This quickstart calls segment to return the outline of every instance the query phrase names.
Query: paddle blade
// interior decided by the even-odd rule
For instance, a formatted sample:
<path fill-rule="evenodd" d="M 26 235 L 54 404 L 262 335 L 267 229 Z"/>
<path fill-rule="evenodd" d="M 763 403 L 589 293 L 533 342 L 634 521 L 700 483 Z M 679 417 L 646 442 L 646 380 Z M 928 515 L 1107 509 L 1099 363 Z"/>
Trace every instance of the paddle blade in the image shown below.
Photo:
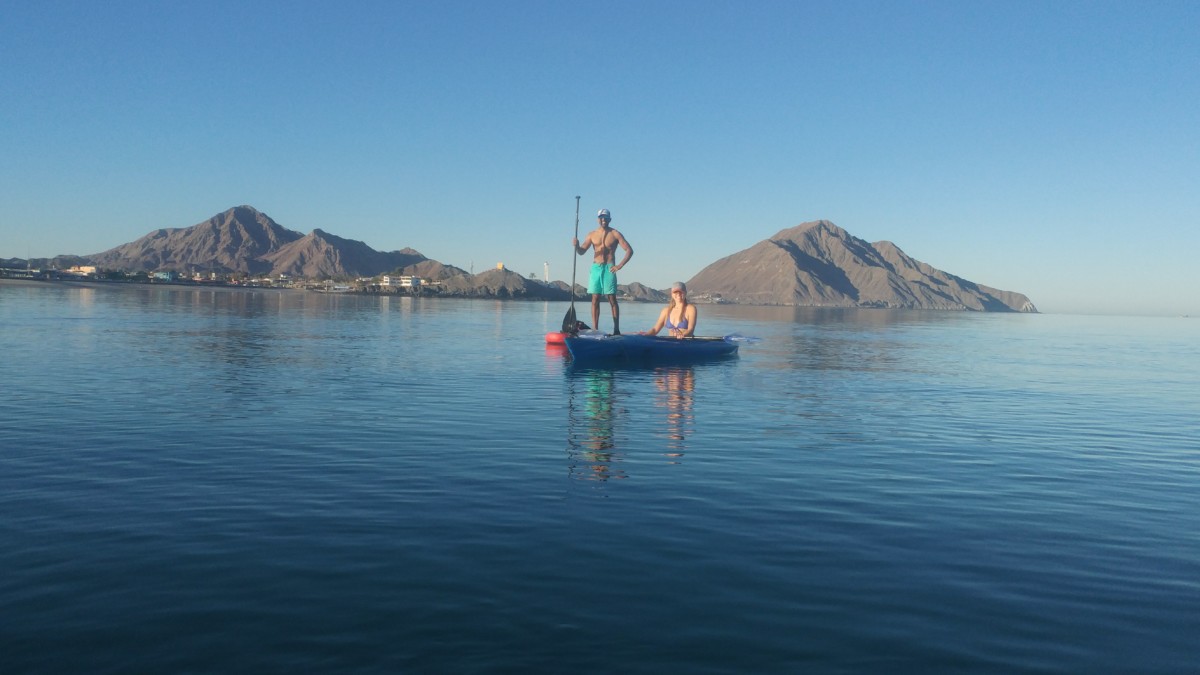
<path fill-rule="evenodd" d="M 567 311 L 562 324 L 562 332 L 570 334 L 577 332 L 577 320 L 575 306 L 572 304 Z"/>

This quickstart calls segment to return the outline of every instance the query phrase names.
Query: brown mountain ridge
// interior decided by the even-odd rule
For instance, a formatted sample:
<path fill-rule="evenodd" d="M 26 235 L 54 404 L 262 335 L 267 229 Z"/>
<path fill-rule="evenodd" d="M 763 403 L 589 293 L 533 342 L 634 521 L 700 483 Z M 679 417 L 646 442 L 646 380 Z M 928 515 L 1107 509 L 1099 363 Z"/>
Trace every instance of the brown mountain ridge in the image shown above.
<path fill-rule="evenodd" d="M 824 219 L 783 230 L 749 248 L 711 263 L 688 281 L 690 297 L 699 302 L 712 301 L 738 304 L 1024 312 L 1037 312 L 1027 296 L 974 283 L 911 258 L 890 241 L 867 243 Z M 376 251 L 361 241 L 345 239 L 316 228 L 306 235 L 284 228 L 252 206 L 238 206 L 191 227 L 156 230 L 132 242 L 89 256 L 60 256 L 48 262 L 61 265 L 89 264 L 116 270 L 238 273 L 318 279 L 368 277 L 389 273 L 407 274 L 435 280 L 440 294 L 465 297 L 537 298 L 563 301 L 571 296 L 569 286 L 561 281 L 548 284 L 502 269 L 473 274 L 428 258 L 411 248 L 388 252 Z M 635 282 L 618 288 L 626 300 L 664 302 L 667 294 Z M 584 297 L 583 287 L 576 286 L 576 297 Z M 12 260 L 10 267 L 31 262 Z"/>
<path fill-rule="evenodd" d="M 738 304 L 929 309 L 1014 312 L 1036 312 L 1034 305 L 1025 295 L 983 286 L 936 269 L 907 255 L 892 242 L 883 241 L 872 244 L 855 237 L 825 219 L 786 229 L 751 247 L 710 264 L 688 281 L 689 295 L 703 295 Z"/>
<path fill-rule="evenodd" d="M 190 227 L 156 230 L 134 241 L 97 254 L 85 256 L 98 266 L 133 271 L 172 270 L 185 273 L 195 270 L 277 276 L 282 274 L 297 277 L 318 278 L 370 276 L 388 272 L 426 261 L 426 257 L 412 249 L 380 253 L 359 241 L 344 239 L 317 229 L 306 235 L 284 228 L 265 214 L 250 206 L 239 206 L 218 214 L 206 221 Z"/>

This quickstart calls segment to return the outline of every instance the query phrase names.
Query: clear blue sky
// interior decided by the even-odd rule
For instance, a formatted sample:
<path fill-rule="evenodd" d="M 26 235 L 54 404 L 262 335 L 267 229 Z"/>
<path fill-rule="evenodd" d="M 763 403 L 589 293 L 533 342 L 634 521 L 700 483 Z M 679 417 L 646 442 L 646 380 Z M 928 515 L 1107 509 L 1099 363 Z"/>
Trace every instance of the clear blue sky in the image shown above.
<path fill-rule="evenodd" d="M 581 230 L 592 228 L 597 208 L 608 207 L 637 252 L 620 278 L 662 288 L 788 227 L 824 217 L 866 241 L 892 240 L 914 258 L 979 283 L 1025 293 L 1045 312 L 1200 314 L 1200 2 L 603 2 L 26 2 L 0 0 L 0 258 L 97 253 L 163 227 L 189 227 L 235 205 L 251 204 L 294 231 L 321 229 L 386 250 L 410 247 L 443 262 L 481 271 L 501 261 L 517 272 L 570 280 L 575 195 L 582 195 Z"/>

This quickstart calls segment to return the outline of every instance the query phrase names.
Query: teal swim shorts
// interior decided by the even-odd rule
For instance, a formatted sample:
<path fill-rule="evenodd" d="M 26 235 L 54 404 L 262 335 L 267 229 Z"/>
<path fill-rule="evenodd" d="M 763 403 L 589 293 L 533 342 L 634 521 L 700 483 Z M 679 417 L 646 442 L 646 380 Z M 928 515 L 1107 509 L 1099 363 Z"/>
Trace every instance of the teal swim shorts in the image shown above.
<path fill-rule="evenodd" d="M 611 295 L 615 295 L 617 291 L 617 279 L 615 271 L 613 269 L 614 265 L 606 263 L 594 263 L 591 269 L 588 290 L 588 294 Z"/>

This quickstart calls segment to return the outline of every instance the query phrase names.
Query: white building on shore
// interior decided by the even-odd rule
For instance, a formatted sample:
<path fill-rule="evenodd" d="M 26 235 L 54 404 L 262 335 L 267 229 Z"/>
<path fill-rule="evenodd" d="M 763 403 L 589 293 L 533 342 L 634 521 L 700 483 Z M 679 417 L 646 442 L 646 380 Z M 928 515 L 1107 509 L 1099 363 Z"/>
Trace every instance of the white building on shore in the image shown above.
<path fill-rule="evenodd" d="M 381 278 L 381 287 L 388 288 L 419 288 L 422 283 L 421 278 L 413 276 L 394 276 L 386 275 Z"/>

